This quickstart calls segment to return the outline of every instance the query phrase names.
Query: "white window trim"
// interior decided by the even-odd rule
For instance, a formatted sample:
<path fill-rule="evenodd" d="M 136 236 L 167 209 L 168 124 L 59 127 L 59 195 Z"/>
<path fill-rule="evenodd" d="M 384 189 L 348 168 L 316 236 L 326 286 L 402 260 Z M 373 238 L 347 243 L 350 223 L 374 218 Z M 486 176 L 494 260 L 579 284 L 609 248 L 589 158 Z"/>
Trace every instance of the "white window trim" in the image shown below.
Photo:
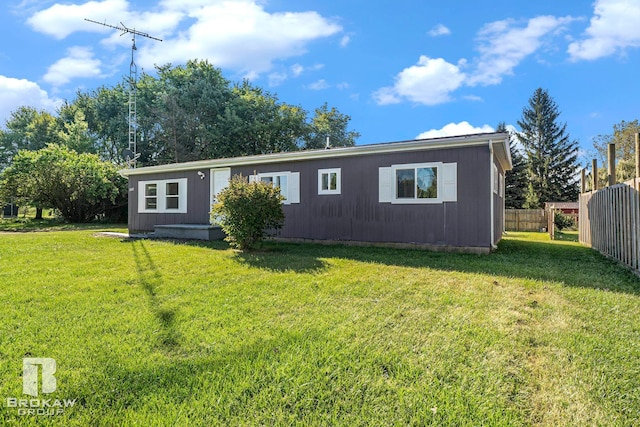
<path fill-rule="evenodd" d="M 392 175 L 392 195 L 391 204 L 438 204 L 443 202 L 443 197 L 442 195 L 443 191 L 442 168 L 443 162 L 431 162 L 429 163 L 419 163 L 395 165 L 391 165 Z M 414 197 L 413 199 L 407 198 L 397 198 L 397 191 L 396 172 L 400 169 L 416 169 L 418 168 L 436 168 L 437 172 L 437 190 L 438 198 L 420 198 Z"/>
<path fill-rule="evenodd" d="M 275 172 L 259 173 L 256 175 L 250 175 L 249 181 L 259 181 L 263 178 L 274 178 L 278 176 L 287 176 L 287 193 L 284 197 L 283 204 L 287 205 L 300 203 L 300 172 L 282 171 L 280 172 Z"/>
<path fill-rule="evenodd" d="M 138 186 L 138 213 L 187 213 L 187 178 L 179 178 L 177 179 L 159 180 L 139 181 Z M 166 190 L 166 184 L 170 183 L 178 183 L 178 209 L 167 209 L 166 204 L 167 197 Z M 157 189 L 157 195 L 156 193 L 157 203 L 157 209 L 146 209 L 146 198 L 145 187 L 150 184 L 155 184 Z"/>
<path fill-rule="evenodd" d="M 379 193 L 379 203 L 404 204 L 441 204 L 445 202 L 457 202 L 457 163 L 429 162 L 427 163 L 399 164 L 386 167 L 379 167 L 379 181 L 378 185 Z M 437 185 L 438 197 L 430 199 L 419 199 L 397 198 L 397 192 L 396 171 L 399 169 L 405 169 L 428 168 L 433 167 L 437 168 L 438 181 Z"/>
<path fill-rule="evenodd" d="M 326 169 L 318 169 L 318 195 L 341 195 L 341 168 L 328 168 Z M 322 177 L 325 173 L 329 175 L 329 183 L 330 181 L 330 177 L 332 173 L 336 173 L 336 189 L 334 190 L 328 189 L 326 190 L 322 188 Z"/>

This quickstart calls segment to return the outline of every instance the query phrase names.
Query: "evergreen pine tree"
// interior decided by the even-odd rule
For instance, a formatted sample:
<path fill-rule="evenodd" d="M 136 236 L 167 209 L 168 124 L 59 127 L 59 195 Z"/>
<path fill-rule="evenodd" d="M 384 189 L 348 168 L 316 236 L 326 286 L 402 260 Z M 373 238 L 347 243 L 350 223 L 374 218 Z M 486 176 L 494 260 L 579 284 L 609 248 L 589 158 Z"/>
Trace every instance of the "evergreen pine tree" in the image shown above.
<path fill-rule="evenodd" d="M 558 120 L 560 113 L 556 103 L 546 90 L 538 88 L 530 98 L 528 106 L 523 109 L 522 119 L 517 122 L 522 131 L 517 134 L 518 139 L 524 147 L 529 184 L 524 205 L 525 208 L 542 208 L 545 202 L 558 201 L 573 201 L 577 200 L 579 190 L 577 179 L 577 158 L 578 144 L 577 140 L 571 140 L 569 135 L 566 131 L 566 123 L 560 124 Z"/>
<path fill-rule="evenodd" d="M 505 207 L 509 209 L 521 209 L 523 207 L 528 186 L 527 172 L 524 158 L 521 152 L 516 147 L 516 141 L 513 134 L 506 128 L 505 122 L 500 122 L 496 128 L 496 132 L 502 132 L 509 133 L 509 144 L 513 168 L 505 174 Z"/>

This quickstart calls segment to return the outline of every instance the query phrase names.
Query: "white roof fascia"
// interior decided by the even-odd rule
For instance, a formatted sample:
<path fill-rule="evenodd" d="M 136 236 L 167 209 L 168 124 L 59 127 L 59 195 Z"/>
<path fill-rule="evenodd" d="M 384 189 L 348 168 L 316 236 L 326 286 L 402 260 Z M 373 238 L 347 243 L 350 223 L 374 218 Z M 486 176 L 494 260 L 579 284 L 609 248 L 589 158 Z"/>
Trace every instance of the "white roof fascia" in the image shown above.
<path fill-rule="evenodd" d="M 450 148 L 454 148 L 502 142 L 506 149 L 509 167 L 504 169 L 511 169 L 511 160 L 508 145 L 508 135 L 503 133 L 488 133 L 481 134 L 408 141 L 363 145 L 359 146 L 314 150 L 284 152 L 278 153 L 229 158 L 225 158 L 169 164 L 122 170 L 120 172 L 122 176 L 144 175 L 154 173 L 174 172 L 226 167 L 301 161 L 326 158 L 336 158 L 386 153 Z"/>

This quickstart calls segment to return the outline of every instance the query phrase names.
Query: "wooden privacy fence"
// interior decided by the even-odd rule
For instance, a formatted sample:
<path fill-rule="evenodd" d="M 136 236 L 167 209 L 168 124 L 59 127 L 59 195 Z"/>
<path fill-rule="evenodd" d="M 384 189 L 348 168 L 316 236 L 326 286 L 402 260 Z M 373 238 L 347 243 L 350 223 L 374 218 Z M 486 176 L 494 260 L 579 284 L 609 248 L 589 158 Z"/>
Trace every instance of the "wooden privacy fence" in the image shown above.
<path fill-rule="evenodd" d="M 547 215 L 545 209 L 505 209 L 505 231 L 534 231 L 539 232 L 547 228 Z"/>
<path fill-rule="evenodd" d="M 638 272 L 640 271 L 640 194 L 638 190 L 640 186 L 640 177 L 621 184 L 610 186 L 594 192 L 580 194 L 579 227 L 579 239 L 581 243 L 588 245 L 606 255 L 616 259 Z"/>

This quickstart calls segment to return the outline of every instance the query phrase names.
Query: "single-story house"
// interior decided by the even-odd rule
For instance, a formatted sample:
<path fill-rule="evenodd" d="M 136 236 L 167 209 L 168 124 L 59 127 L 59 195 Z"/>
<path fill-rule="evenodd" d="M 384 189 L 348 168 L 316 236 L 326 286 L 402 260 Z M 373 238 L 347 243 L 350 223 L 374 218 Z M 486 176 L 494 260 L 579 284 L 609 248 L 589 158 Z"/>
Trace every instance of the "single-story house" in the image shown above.
<path fill-rule="evenodd" d="M 271 182 L 279 187 L 284 197 L 285 222 L 277 238 L 295 241 L 314 241 L 414 247 L 481 253 L 494 249 L 504 230 L 504 173 L 512 168 L 508 133 L 486 133 L 480 134 L 281 153 L 178 163 L 123 170 L 122 174 L 129 180 L 129 214 L 128 227 L 130 233 L 147 233 L 165 227 L 207 227 L 210 222 L 211 205 L 217 195 L 227 184 L 230 177 L 240 174 L 249 178 Z"/>

